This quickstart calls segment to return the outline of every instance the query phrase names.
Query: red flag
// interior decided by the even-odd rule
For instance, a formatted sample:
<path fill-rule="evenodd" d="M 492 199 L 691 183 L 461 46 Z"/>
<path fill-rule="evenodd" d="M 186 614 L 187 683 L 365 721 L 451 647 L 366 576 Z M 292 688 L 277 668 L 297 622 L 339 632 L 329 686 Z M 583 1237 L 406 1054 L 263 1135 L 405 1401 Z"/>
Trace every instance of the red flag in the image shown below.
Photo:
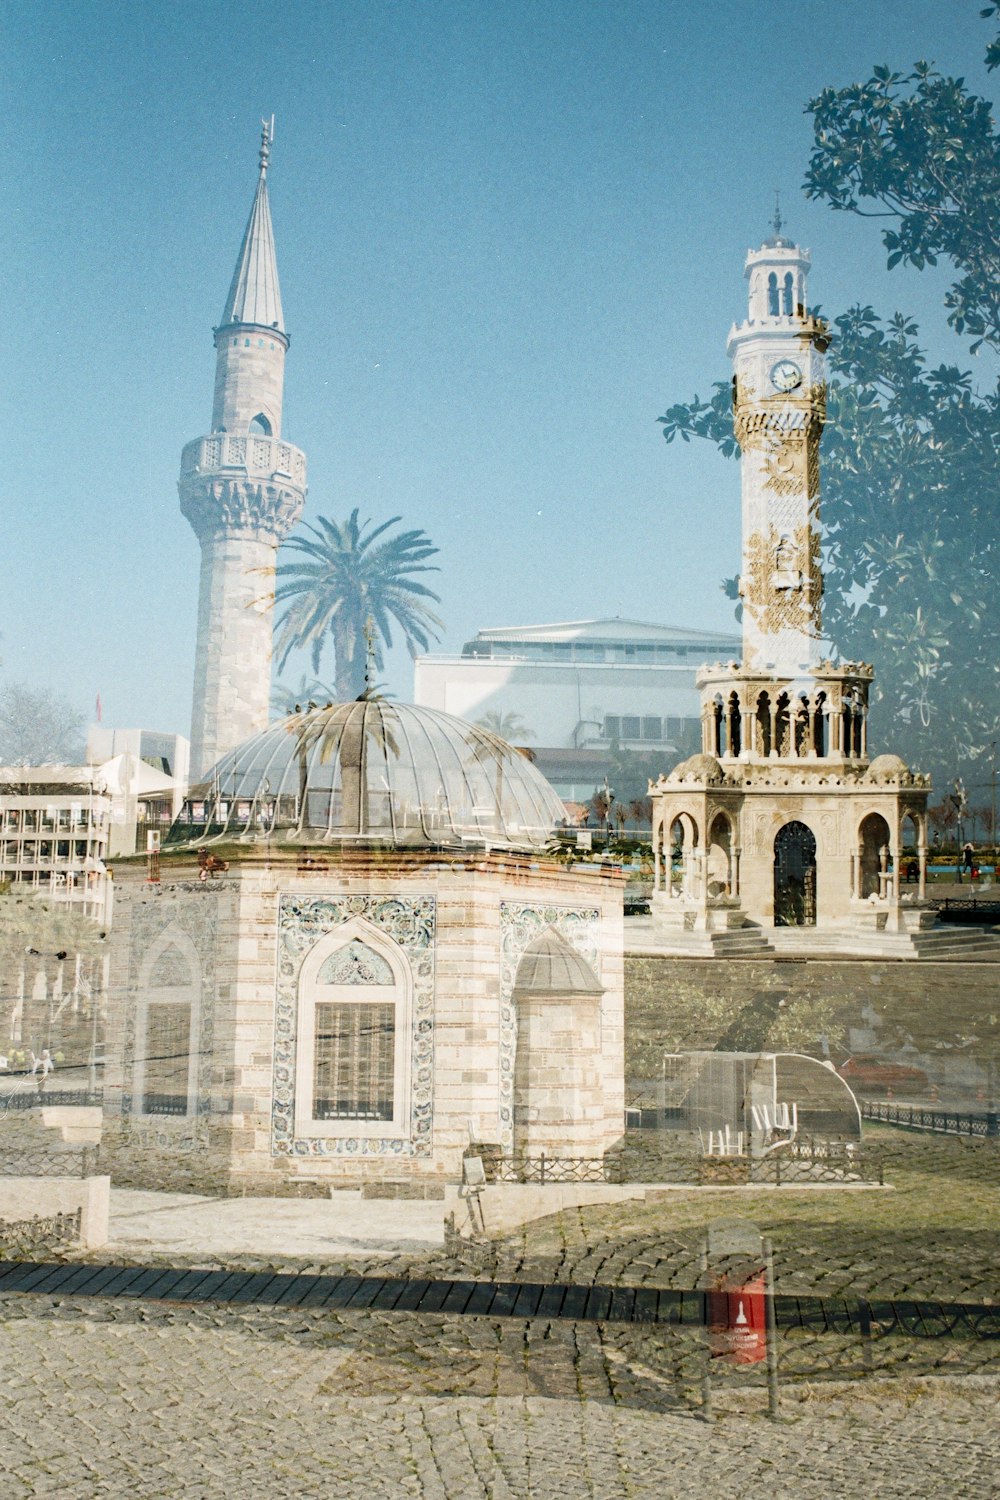
<path fill-rule="evenodd" d="M 101 723 L 102 717 L 102 709 L 100 693 L 98 693 L 96 699 L 96 719 L 97 723 Z"/>

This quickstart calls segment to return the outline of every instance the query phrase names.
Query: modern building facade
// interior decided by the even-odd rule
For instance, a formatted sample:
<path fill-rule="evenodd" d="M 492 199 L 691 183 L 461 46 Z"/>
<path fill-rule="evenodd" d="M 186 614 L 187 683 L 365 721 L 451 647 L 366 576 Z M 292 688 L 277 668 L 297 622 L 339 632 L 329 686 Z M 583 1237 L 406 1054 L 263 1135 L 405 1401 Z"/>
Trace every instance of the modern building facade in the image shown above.
<path fill-rule="evenodd" d="M 0 881 L 9 883 L 17 892 L 68 905 L 108 927 L 112 919 L 112 863 L 116 858 L 146 852 L 150 833 L 161 839 L 167 833 L 184 797 L 185 782 L 173 778 L 125 749 L 100 763 L 80 766 L 0 767 Z M 88 747 L 99 750 L 103 737 L 91 737 Z"/>
<path fill-rule="evenodd" d="M 101 767 L 88 766 L 0 767 L 0 879 L 18 892 L 71 906 L 100 922 L 111 921 L 111 889 L 107 863 L 112 822 L 112 797 Z"/>
<path fill-rule="evenodd" d="M 272 597 L 277 548 L 301 514 L 306 492 L 306 455 L 281 437 L 285 355 L 290 343 L 282 309 L 267 186 L 272 131 L 264 125 L 257 188 L 220 325 L 215 330 L 216 370 L 211 432 L 184 447 L 178 486 L 181 508 L 199 539 L 202 553 L 191 736 L 191 775 L 200 776 L 226 751 L 267 725 L 271 676 Z"/>
<path fill-rule="evenodd" d="M 700 728 L 700 705 L 695 668 L 708 655 L 739 655 L 738 635 L 665 626 L 618 618 L 481 630 L 456 656 L 426 655 L 415 660 L 414 702 L 476 721 L 521 723 L 507 736 L 529 744 L 540 768 L 564 800 L 586 801 L 607 773 L 614 746 L 640 753 L 660 752 L 667 762 Z"/>

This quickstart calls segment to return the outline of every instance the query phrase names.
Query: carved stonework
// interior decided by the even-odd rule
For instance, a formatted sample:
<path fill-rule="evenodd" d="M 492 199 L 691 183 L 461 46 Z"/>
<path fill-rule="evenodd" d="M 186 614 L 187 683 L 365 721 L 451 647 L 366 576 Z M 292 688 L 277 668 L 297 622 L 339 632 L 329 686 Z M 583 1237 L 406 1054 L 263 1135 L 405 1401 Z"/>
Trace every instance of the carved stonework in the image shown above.
<path fill-rule="evenodd" d="M 779 531 L 773 524 L 745 538 L 743 553 L 744 570 L 739 583 L 744 610 L 749 611 L 761 636 L 772 636 L 788 629 L 819 636 L 820 564 L 820 544 L 817 530 L 807 523 L 788 533 Z"/>
<path fill-rule="evenodd" d="M 248 535 L 275 546 L 279 545 L 300 517 L 304 503 L 304 490 L 290 483 L 274 480 L 262 482 L 245 478 L 222 478 L 218 475 L 185 475 L 178 484 L 182 512 L 189 521 L 200 540 L 228 535 Z"/>
<path fill-rule="evenodd" d="M 278 970 L 274 1041 L 274 1080 L 271 1149 L 274 1156 L 423 1157 L 431 1155 L 433 1115 L 435 941 L 436 903 L 433 896 L 284 895 L 279 898 L 278 937 Z M 355 916 L 367 920 L 398 945 L 410 967 L 413 987 L 412 1033 L 409 1040 L 411 1064 L 410 1109 L 407 1138 L 365 1137 L 361 1121 L 357 1137 L 296 1137 L 294 1128 L 299 976 L 304 959 L 317 942 Z M 351 945 L 362 964 L 369 964 L 364 944 Z"/>

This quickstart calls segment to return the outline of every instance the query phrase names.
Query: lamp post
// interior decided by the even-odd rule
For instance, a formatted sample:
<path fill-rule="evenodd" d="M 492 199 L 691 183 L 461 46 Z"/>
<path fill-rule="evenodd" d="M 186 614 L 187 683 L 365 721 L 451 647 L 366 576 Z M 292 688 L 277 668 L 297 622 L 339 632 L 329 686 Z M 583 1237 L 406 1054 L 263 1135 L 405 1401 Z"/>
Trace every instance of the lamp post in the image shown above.
<path fill-rule="evenodd" d="M 615 795 L 614 791 L 609 785 L 607 775 L 605 775 L 602 791 L 604 796 L 605 803 L 606 837 L 606 843 L 610 845 L 611 837 L 611 810 Z"/>

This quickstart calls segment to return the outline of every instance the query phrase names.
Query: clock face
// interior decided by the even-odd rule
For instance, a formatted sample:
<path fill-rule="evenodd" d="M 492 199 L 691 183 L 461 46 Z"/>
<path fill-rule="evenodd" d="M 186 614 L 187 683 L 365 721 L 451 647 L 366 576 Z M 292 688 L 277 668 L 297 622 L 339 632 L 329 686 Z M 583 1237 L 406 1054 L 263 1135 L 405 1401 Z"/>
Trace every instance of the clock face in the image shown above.
<path fill-rule="evenodd" d="M 789 392 L 798 387 L 802 380 L 802 373 L 799 367 L 790 359 L 782 359 L 773 366 L 770 372 L 771 382 L 778 391 Z"/>

